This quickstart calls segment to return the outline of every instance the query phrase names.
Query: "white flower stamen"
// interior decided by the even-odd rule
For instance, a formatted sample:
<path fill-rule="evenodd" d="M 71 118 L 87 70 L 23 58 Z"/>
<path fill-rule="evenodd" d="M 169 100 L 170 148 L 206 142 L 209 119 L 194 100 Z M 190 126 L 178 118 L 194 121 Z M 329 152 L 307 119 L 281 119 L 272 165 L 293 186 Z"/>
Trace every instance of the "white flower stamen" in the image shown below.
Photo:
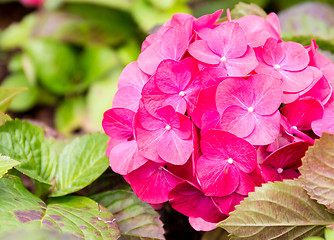
<path fill-rule="evenodd" d="M 281 168 L 277 168 L 277 171 L 280 175 L 283 171 L 283 169 Z"/>
<path fill-rule="evenodd" d="M 222 57 L 221 58 L 221 62 L 225 63 L 227 60 L 228 59 L 224 56 Z"/>
<path fill-rule="evenodd" d="M 235 161 L 231 158 L 230 158 L 226 161 L 230 164 L 233 164 L 234 162 Z"/>
<path fill-rule="evenodd" d="M 274 66 L 275 71 L 276 70 L 280 69 L 280 65 L 276 64 Z"/>
<path fill-rule="evenodd" d="M 165 128 L 167 131 L 171 130 L 172 127 L 170 125 L 166 125 Z"/>
<path fill-rule="evenodd" d="M 297 130 L 299 129 L 295 126 L 290 127 L 295 130 Z"/>
<path fill-rule="evenodd" d="M 254 112 L 254 108 L 252 107 L 251 107 L 247 108 L 247 109 L 249 113 L 253 113 Z"/>
<path fill-rule="evenodd" d="M 180 91 L 179 94 L 179 96 L 183 97 L 187 94 L 183 91 Z"/>

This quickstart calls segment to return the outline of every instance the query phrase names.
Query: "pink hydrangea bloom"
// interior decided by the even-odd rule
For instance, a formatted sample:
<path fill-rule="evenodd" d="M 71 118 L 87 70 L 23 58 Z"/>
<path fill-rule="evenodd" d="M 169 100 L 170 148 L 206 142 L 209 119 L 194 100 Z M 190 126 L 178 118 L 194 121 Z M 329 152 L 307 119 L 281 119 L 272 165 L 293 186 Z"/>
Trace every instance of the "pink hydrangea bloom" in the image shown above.
<path fill-rule="evenodd" d="M 23 5 L 27 7 L 39 7 L 43 5 L 44 1 L 45 0 L 20 0 Z"/>
<path fill-rule="evenodd" d="M 106 154 L 109 158 L 112 170 L 122 175 L 140 199 L 149 203 L 156 208 L 161 208 L 164 202 L 169 201 L 172 207 L 189 217 L 189 222 L 193 228 L 199 231 L 208 231 L 216 228 L 216 223 L 226 218 L 247 195 L 266 181 L 277 181 L 298 177 L 298 168 L 306 151 L 323 132 L 334 132 L 334 98 L 333 94 L 334 74 L 334 64 L 326 57 L 318 51 L 314 40 L 308 48 L 294 42 L 285 42 L 280 39 L 280 25 L 276 15 L 272 12 L 265 18 L 252 15 L 243 17 L 232 21 L 228 10 L 228 21 L 218 22 L 222 9 L 212 14 L 196 18 L 188 14 L 177 13 L 155 33 L 147 37 L 142 45 L 142 49 L 137 61 L 130 63 L 123 71 L 119 79 L 118 86 L 111 109 L 105 112 L 102 124 L 105 132 L 110 138 L 107 145 Z"/>

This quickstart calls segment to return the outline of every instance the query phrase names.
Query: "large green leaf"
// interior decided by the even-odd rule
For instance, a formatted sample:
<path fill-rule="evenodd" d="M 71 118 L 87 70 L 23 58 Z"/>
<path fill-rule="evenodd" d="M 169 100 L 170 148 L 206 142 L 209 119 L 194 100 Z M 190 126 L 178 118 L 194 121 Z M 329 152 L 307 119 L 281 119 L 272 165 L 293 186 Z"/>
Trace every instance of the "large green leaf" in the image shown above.
<path fill-rule="evenodd" d="M 74 192 L 83 188 L 88 185 L 102 174 L 106 170 L 109 165 L 108 157 L 104 156 L 108 138 L 105 134 L 96 133 L 94 134 L 89 134 L 75 139 L 70 144 L 66 145 L 59 157 L 58 164 L 58 169 L 55 175 L 56 183 L 51 196 L 62 196 Z"/>
<path fill-rule="evenodd" d="M 0 239 L 13 240 L 23 239 L 26 240 L 77 240 L 78 238 L 72 235 L 68 234 L 62 233 L 59 231 L 40 228 L 38 226 L 34 227 L 35 226 L 29 226 L 25 227 L 25 225 L 22 225 L 16 229 L 12 229 L 0 235 Z"/>
<path fill-rule="evenodd" d="M 325 208 L 310 198 L 298 180 L 284 180 L 286 181 L 264 184 L 260 187 L 256 188 L 255 192 L 249 194 L 249 197 L 245 199 L 227 219 L 217 225 L 231 233 L 234 239 L 270 239 L 274 240 L 293 239 L 301 239 L 304 237 L 322 235 L 324 227 L 328 225 L 332 225 L 334 222 L 333 216 L 327 212 Z"/>
<path fill-rule="evenodd" d="M 230 235 L 225 230 L 220 228 L 217 228 L 211 231 L 205 232 L 202 237 L 201 240 L 228 240 L 230 239 L 228 235 Z"/>
<path fill-rule="evenodd" d="M 53 153 L 52 144 L 45 141 L 42 129 L 26 121 L 23 122 L 19 120 L 15 120 L 11 121 L 7 121 L 4 125 L 0 126 L 0 153 L 20 162 L 21 162 L 21 165 L 17 166 L 17 169 L 32 178 L 44 183 L 51 183 L 56 167 L 57 162 Z"/>
<path fill-rule="evenodd" d="M 76 196 L 69 196 L 61 198 L 52 199 L 47 206 L 42 200 L 35 196 L 25 189 L 20 178 L 12 176 L 5 178 L 0 178 L 0 230 L 0 234 L 9 230 L 17 228 L 23 224 L 27 226 L 46 228 L 59 231 L 73 235 L 77 238 L 82 239 L 117 239 L 119 235 L 118 227 L 114 217 L 109 211 L 89 198 Z"/>
<path fill-rule="evenodd" d="M 311 198 L 316 199 L 320 203 L 326 205 L 332 211 L 334 211 L 334 134 L 323 133 L 320 139 L 315 141 L 315 144 L 308 149 L 305 156 L 302 160 L 302 167 L 299 169 L 301 173 L 301 180 L 304 186 Z"/>
<path fill-rule="evenodd" d="M 4 156 L 0 155 L 0 179 L 5 173 L 6 175 L 7 171 L 20 164 L 21 163 L 14 160 L 7 156 Z"/>
<path fill-rule="evenodd" d="M 164 231 L 162 226 L 163 224 L 159 219 L 159 215 L 153 209 L 150 205 L 146 203 L 141 201 L 132 191 L 122 190 L 115 190 L 93 195 L 91 198 L 98 202 L 112 212 L 117 220 L 122 235 L 122 239 L 142 240 L 155 239 L 164 239 L 163 235 Z"/>
<path fill-rule="evenodd" d="M 20 87 L 18 88 L 8 88 L 0 87 L 0 111 L 5 112 L 12 101 L 17 95 L 27 90 L 28 89 Z"/>

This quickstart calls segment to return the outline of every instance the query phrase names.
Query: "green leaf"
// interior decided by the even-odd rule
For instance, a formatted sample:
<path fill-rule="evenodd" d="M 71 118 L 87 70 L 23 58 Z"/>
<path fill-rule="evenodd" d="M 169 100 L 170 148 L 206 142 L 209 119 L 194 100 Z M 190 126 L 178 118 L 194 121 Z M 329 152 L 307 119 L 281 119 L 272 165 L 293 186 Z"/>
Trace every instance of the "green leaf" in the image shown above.
<path fill-rule="evenodd" d="M 84 119 L 85 107 L 85 99 L 82 97 L 78 97 L 66 100 L 65 100 L 59 105 L 56 111 L 55 116 L 55 122 L 56 128 L 57 130 L 65 135 L 69 135 L 73 132 L 71 131 L 78 129 L 81 125 Z"/>
<path fill-rule="evenodd" d="M 9 76 L 2 82 L 2 86 L 6 88 L 18 89 L 20 94 L 16 96 L 11 101 L 9 106 L 9 110 L 17 112 L 21 112 L 26 111 L 33 107 L 36 103 L 38 98 L 38 91 L 37 87 L 31 84 L 27 78 L 23 73 L 16 73 Z M 22 90 L 23 88 L 24 92 Z"/>
<path fill-rule="evenodd" d="M 299 4 L 287 10 L 283 11 L 279 13 L 279 17 L 281 26 L 281 37 L 286 41 L 295 41 L 300 43 L 303 45 L 310 45 L 312 39 L 315 39 L 320 48 L 324 50 L 329 50 L 334 52 L 334 8 L 331 6 L 323 3 L 315 2 L 308 2 Z"/>
<path fill-rule="evenodd" d="M 259 6 L 253 3 L 248 4 L 241 2 L 235 5 L 235 6 L 231 11 L 231 15 L 232 19 L 238 19 L 245 16 L 250 15 L 255 15 L 260 16 L 264 18 L 268 17 L 267 16 L 266 12 Z"/>
<path fill-rule="evenodd" d="M 117 54 L 109 47 L 103 46 L 90 46 L 85 48 L 83 53 L 81 57 L 81 64 L 84 71 L 84 84 L 88 87 L 92 82 L 97 80 L 110 71 L 114 67 L 118 64 Z"/>
<path fill-rule="evenodd" d="M 303 183 L 304 187 L 310 196 L 321 204 L 325 205 L 332 211 L 334 211 L 334 144 L 334 135 L 327 133 L 323 133 L 320 139 L 316 140 L 314 145 L 309 148 L 305 156 L 302 160 L 302 165 L 300 168 L 301 176 L 300 178 Z"/>
<path fill-rule="evenodd" d="M 17 88 L 10 88 L 0 87 L 0 111 L 5 112 L 12 101 L 17 95 L 27 90 L 26 88 L 21 88 L 23 87 Z"/>
<path fill-rule="evenodd" d="M 52 197 L 61 196 L 80 190 L 88 185 L 96 179 L 106 170 L 109 165 L 109 160 L 105 155 L 105 151 L 107 144 L 108 137 L 104 134 L 96 133 L 94 134 L 89 134 L 82 137 L 78 137 L 65 147 L 59 157 L 58 164 L 58 169 L 55 175 L 56 180 L 56 184 L 51 195 Z"/>
<path fill-rule="evenodd" d="M 66 44 L 52 40 L 48 39 L 35 39 L 28 41 L 25 45 L 25 50 L 32 61 L 37 72 L 36 73 L 39 79 L 41 84 L 47 89 L 53 93 L 61 95 L 68 93 L 77 91 L 78 87 L 77 86 L 81 79 L 74 78 L 77 61 L 77 58 L 74 50 Z"/>
<path fill-rule="evenodd" d="M 115 0 L 63 0 L 63 2 L 74 3 L 87 3 L 104 6 L 118 9 L 126 11 L 129 9 L 135 0 L 121 0 L 123 1 Z"/>
<path fill-rule="evenodd" d="M 230 235 L 226 231 L 220 228 L 217 228 L 211 231 L 205 232 L 204 233 L 202 237 L 201 240 L 228 240 L 230 239 L 228 235 Z"/>
<path fill-rule="evenodd" d="M 15 120 L 11 121 L 7 121 L 4 125 L 0 126 L 0 153 L 18 161 L 22 163 L 15 168 L 28 176 L 44 183 L 51 183 L 54 174 L 56 170 L 56 166 L 57 162 L 53 153 L 52 145 L 49 141 L 45 141 L 42 129 L 26 121 L 23 122 L 19 120 Z"/>
<path fill-rule="evenodd" d="M 117 80 L 122 69 L 118 68 L 113 70 L 107 77 L 99 81 L 93 83 L 89 89 L 87 96 L 87 118 L 83 125 L 86 130 L 90 132 L 95 131 L 103 131 L 101 123 L 103 118 L 103 113 L 107 110 L 111 108 L 112 104 L 113 97 L 117 90 Z"/>
<path fill-rule="evenodd" d="M 6 178 L 0 178 L 0 202 L 1 206 L 0 211 L 0 234 L 9 230 L 17 228 L 22 225 L 34 227 L 40 227 L 71 234 L 80 239 L 117 239 L 119 235 L 118 227 L 114 217 L 109 211 L 89 198 L 76 196 L 69 196 L 61 198 L 52 199 L 48 205 L 25 189 L 20 178 L 13 176 Z"/>
<path fill-rule="evenodd" d="M 218 226 L 223 228 L 233 235 L 233 239 L 270 239 L 274 240 L 287 239 L 301 239 L 304 237 L 322 235 L 324 227 L 334 223 L 333 216 L 327 212 L 324 206 L 320 205 L 309 197 L 307 193 L 303 188 L 299 180 L 284 180 L 283 182 L 279 182 L 264 184 L 260 187 L 256 188 L 255 192 L 249 193 L 249 195 L 230 215 L 227 219 L 219 223 Z"/>
<path fill-rule="evenodd" d="M 0 155 L 0 178 L 5 174 L 11 169 L 16 166 L 20 164 L 20 162 L 14 160 L 7 156 Z"/>
<path fill-rule="evenodd" d="M 122 239 L 142 240 L 147 239 L 164 239 L 163 233 L 164 235 L 163 225 L 159 218 L 159 216 L 155 210 L 148 204 L 140 200 L 132 191 L 122 190 L 115 190 L 93 195 L 91 198 L 98 202 L 112 212 L 117 220 L 122 237 Z"/>
<path fill-rule="evenodd" d="M 31 14 L 27 16 L 20 22 L 11 24 L 6 30 L 1 33 L 0 38 L 0 48 L 7 49 L 5 50 L 10 50 L 15 48 L 22 47 L 29 38 L 32 32 L 33 27 L 36 22 L 36 15 L 32 14 Z"/>
<path fill-rule="evenodd" d="M 6 114 L 1 111 L 0 112 L 0 127 L 2 125 L 7 121 L 11 120 L 10 116 Z"/>
<path fill-rule="evenodd" d="M 334 239 L 334 233 L 333 226 L 330 226 L 326 228 L 324 232 L 325 239 L 328 240 Z"/>
<path fill-rule="evenodd" d="M 23 239 L 26 240 L 76 240 L 78 239 L 74 236 L 69 234 L 65 234 L 55 230 L 43 229 L 37 226 L 36 227 L 30 226 L 20 225 L 17 229 L 15 228 L 0 235 L 0 239 L 13 240 Z"/>

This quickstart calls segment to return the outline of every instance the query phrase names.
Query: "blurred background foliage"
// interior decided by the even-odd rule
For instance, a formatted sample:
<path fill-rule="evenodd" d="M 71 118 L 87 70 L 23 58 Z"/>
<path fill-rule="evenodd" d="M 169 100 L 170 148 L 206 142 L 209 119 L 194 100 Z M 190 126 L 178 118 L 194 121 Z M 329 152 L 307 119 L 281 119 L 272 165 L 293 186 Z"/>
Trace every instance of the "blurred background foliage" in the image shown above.
<path fill-rule="evenodd" d="M 118 76 L 126 64 L 136 60 L 140 51 L 141 43 L 149 33 L 153 32 L 176 12 L 183 12 L 192 14 L 197 17 L 214 12 L 218 9 L 233 8 L 239 1 L 233 0 L 88 0 L 31 0 L 39 7 L 29 7 L 29 0 L 0 0 L 0 78 L 1 88 L 6 88 L 25 91 L 15 97 L 9 106 L 10 115 L 14 117 L 27 118 L 32 118 L 43 121 L 52 126 L 65 135 L 69 135 L 76 131 L 85 132 L 100 131 L 103 112 L 111 107 L 113 96 L 117 89 Z M 334 4 L 333 0 L 326 0 L 310 3 L 299 0 L 244 0 L 245 3 L 254 3 L 268 11 L 280 12 L 280 18 L 282 26 L 282 36 L 286 40 L 293 40 L 309 46 L 311 38 L 315 38 L 322 49 L 327 50 L 326 54 L 332 58 L 330 51 L 334 51 L 334 8 L 326 4 Z M 240 15 L 259 10 L 253 5 L 238 5 L 233 14 Z"/>

